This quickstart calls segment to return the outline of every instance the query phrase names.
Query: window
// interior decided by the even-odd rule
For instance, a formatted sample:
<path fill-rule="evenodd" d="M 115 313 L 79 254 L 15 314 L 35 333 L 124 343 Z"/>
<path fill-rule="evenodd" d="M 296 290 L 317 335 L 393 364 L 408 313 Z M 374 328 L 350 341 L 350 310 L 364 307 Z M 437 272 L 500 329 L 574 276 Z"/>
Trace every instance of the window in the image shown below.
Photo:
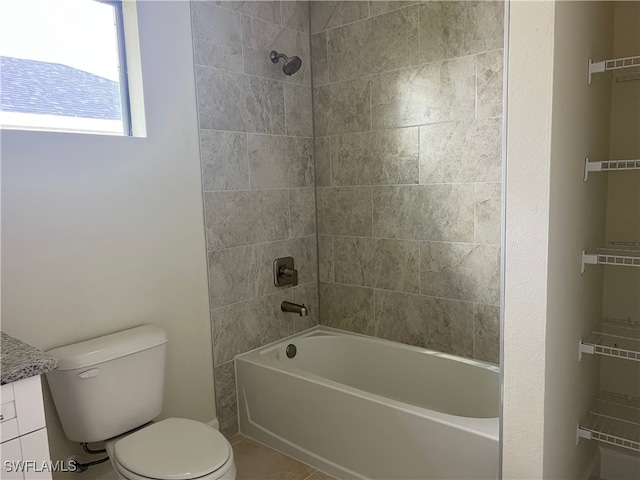
<path fill-rule="evenodd" d="M 131 135 L 131 121 L 124 42 L 123 1 L 90 0 L 0 0 L 0 124 L 3 128 Z"/>

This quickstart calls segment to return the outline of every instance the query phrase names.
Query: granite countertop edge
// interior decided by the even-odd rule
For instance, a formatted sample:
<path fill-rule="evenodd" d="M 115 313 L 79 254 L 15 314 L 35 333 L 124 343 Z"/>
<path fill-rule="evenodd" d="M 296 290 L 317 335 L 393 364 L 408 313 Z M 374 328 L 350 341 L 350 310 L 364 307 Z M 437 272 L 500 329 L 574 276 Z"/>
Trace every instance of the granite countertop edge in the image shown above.
<path fill-rule="evenodd" d="M 24 379 L 44 374 L 56 369 L 58 365 L 57 360 L 51 356 L 22 341 L 11 336 L 3 332 L 0 332 L 0 347 L 1 351 L 0 372 L 0 384 L 4 385 Z"/>

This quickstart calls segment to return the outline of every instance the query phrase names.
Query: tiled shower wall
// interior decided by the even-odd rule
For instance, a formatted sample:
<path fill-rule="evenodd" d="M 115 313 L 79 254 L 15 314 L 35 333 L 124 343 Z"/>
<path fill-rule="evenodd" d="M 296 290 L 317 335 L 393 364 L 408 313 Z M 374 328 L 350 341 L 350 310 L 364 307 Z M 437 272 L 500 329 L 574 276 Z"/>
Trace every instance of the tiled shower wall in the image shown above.
<path fill-rule="evenodd" d="M 310 327 L 318 322 L 316 225 L 315 207 L 308 2 L 270 1 L 249 2 L 231 1 L 191 1 L 202 166 L 214 356 L 216 402 L 221 431 L 228 435 L 237 431 L 235 385 L 233 359 L 236 355 Z M 300 286 L 276 288 L 273 283 L 272 264 L 275 258 L 293 255 L 299 274 Z M 301 70 L 290 78 L 282 73 L 282 63 L 275 65 L 268 58 L 272 48 L 289 56 L 297 55 L 304 61 Z M 310 305 L 311 316 L 305 318 L 281 312 L 279 307 L 283 299 Z"/>
<path fill-rule="evenodd" d="M 503 10 L 502 2 L 451 2 L 310 2 L 319 255 L 320 321 L 325 325 L 493 362 L 499 362 L 499 250 L 500 236 Z"/>

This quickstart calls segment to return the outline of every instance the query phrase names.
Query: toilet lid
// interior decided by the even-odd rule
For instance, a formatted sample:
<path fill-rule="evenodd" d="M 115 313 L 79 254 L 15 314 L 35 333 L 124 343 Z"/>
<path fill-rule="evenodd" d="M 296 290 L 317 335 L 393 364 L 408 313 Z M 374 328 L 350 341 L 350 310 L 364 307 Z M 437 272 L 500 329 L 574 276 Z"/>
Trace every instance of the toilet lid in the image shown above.
<path fill-rule="evenodd" d="M 230 445 L 223 435 L 212 427 L 197 421 L 179 418 L 169 418 L 144 428 L 122 439 L 115 444 L 114 451 L 118 463 L 128 470 L 138 475 L 155 479 L 170 480 L 198 478 L 211 473 L 223 466 L 230 456 Z"/>

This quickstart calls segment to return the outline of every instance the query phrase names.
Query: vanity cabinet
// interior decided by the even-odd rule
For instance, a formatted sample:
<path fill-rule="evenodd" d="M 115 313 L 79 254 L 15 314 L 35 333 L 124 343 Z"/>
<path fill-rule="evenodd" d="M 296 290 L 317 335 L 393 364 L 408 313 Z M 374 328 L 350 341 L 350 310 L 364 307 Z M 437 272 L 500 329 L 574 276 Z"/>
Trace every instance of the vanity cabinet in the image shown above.
<path fill-rule="evenodd" d="M 0 458 L 2 462 L 2 479 L 12 480 L 51 479 L 52 475 L 50 471 L 51 464 L 50 459 L 42 393 L 41 378 L 37 375 L 0 386 L 0 416 L 1 420 L 0 429 L 1 434 L 0 453 Z"/>

